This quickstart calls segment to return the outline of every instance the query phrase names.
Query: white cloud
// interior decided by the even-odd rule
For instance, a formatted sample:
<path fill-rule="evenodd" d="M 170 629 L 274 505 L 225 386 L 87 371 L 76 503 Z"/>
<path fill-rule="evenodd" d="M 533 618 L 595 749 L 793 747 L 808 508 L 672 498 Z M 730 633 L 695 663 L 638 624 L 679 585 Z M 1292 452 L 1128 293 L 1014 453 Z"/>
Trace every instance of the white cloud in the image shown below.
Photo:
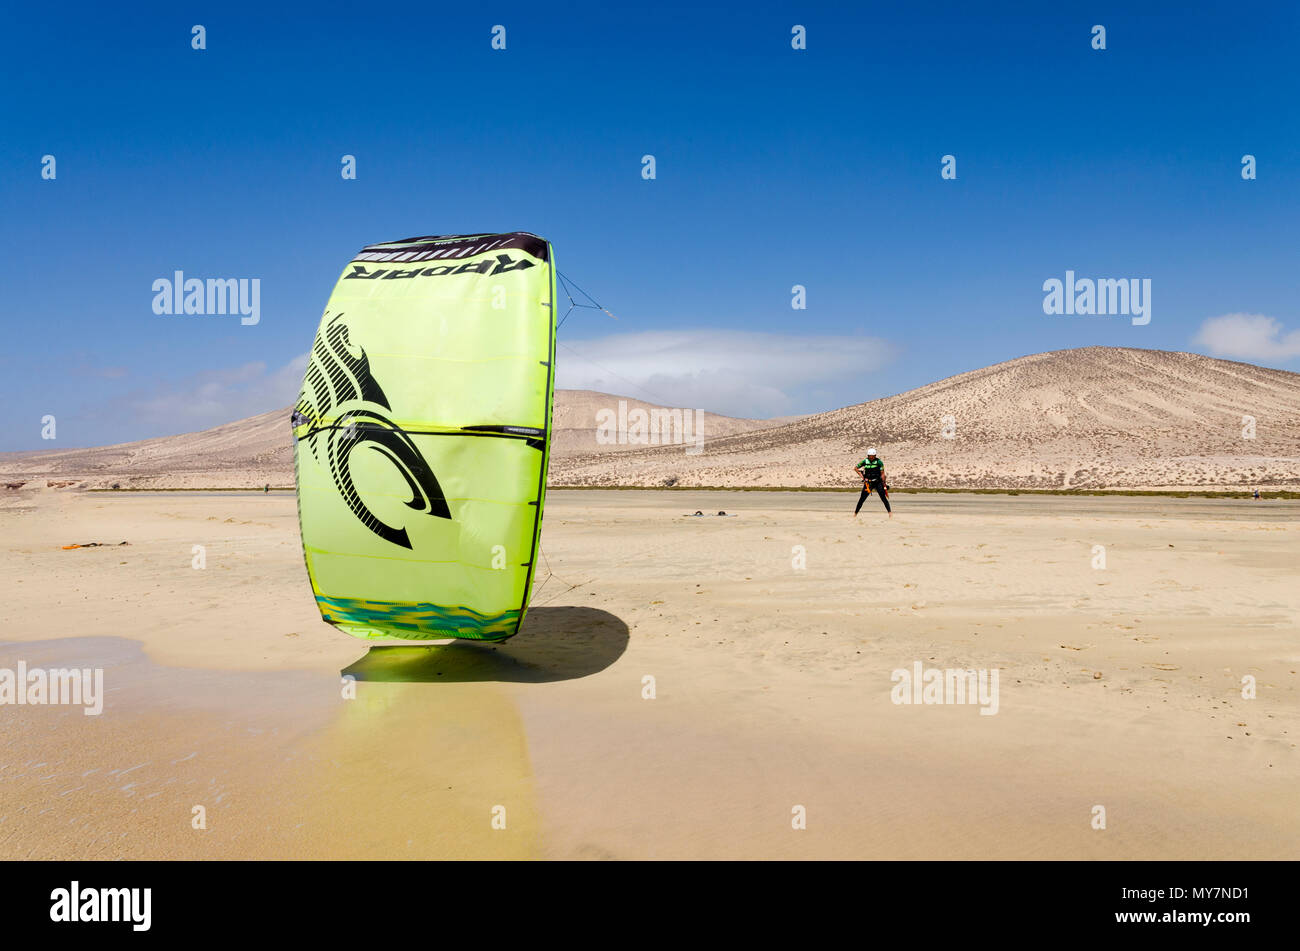
<path fill-rule="evenodd" d="M 74 368 L 72 372 L 80 376 L 84 376 L 110 380 L 123 379 L 129 375 L 128 369 L 120 366 L 103 366 L 86 363 L 82 363 Z"/>
<path fill-rule="evenodd" d="M 1259 314 L 1232 313 L 1207 319 L 1202 325 L 1194 342 L 1205 347 L 1215 356 L 1262 360 L 1285 360 L 1300 356 L 1300 329 L 1284 333 L 1280 321 L 1268 316 Z"/>
<path fill-rule="evenodd" d="M 877 338 L 849 336 L 804 336 L 713 330 L 625 334 L 581 341 L 560 341 L 557 357 L 557 387 L 598 390 L 664 404 L 702 409 L 734 416 L 763 418 L 796 412 L 795 395 L 806 403 L 808 394 L 836 381 L 851 380 L 881 367 L 897 353 L 894 345 Z M 201 430 L 292 405 L 300 390 L 308 356 L 306 352 L 275 369 L 260 361 L 223 369 L 207 370 L 130 393 L 99 405 L 90 416 L 103 431 L 100 438 L 124 439 Z"/>
<path fill-rule="evenodd" d="M 880 338 L 849 336 L 797 336 L 755 332 L 703 330 L 699 331 L 666 331 L 615 335 L 584 341 L 561 341 L 557 356 L 557 383 L 562 388 L 599 390 L 669 405 L 699 408 L 734 416 L 760 418 L 791 413 L 793 405 L 792 391 L 874 371 L 894 357 L 897 348 Z"/>
<path fill-rule="evenodd" d="M 305 352 L 278 369 L 268 371 L 265 363 L 258 361 L 227 369 L 203 371 L 177 381 L 162 383 L 149 392 L 129 394 L 121 402 L 131 422 L 143 429 L 173 432 L 201 430 L 291 405 L 299 393 L 308 358 Z"/>

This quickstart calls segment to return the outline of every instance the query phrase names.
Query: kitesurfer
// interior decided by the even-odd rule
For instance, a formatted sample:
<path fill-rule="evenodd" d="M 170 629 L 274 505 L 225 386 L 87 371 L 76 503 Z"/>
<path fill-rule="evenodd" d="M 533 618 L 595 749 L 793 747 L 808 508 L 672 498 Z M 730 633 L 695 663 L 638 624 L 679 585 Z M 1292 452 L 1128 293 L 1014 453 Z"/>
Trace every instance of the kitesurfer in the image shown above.
<path fill-rule="evenodd" d="M 878 493 L 888 514 L 892 519 L 892 511 L 888 498 L 888 487 L 885 477 L 883 461 L 879 459 L 875 448 L 868 448 L 866 458 L 855 466 L 855 470 L 864 483 L 854 514 L 857 515 L 866 499 L 873 490 Z"/>

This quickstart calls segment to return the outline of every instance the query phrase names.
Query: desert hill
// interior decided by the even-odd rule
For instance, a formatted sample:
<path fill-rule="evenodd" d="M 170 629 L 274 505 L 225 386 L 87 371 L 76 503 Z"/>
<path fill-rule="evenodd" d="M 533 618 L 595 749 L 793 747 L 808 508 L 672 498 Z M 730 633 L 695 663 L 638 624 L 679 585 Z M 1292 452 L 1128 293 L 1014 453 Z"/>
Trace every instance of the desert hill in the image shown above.
<path fill-rule="evenodd" d="M 679 411 L 624 397 L 584 390 L 557 390 L 550 483 L 559 486 L 851 486 L 852 468 L 871 444 L 879 449 L 893 487 L 1121 488 L 1296 488 L 1300 483 L 1300 374 L 1186 353 L 1093 346 L 1031 355 L 955 376 L 901 394 L 807 417 L 755 420 Z M 287 408 L 195 433 L 98 448 L 0 454 L 0 481 L 44 486 L 51 481 L 87 487 L 229 487 L 294 484 Z M 704 437 L 684 445 L 669 431 L 663 445 L 649 445 L 659 427 L 675 420 Z"/>
<path fill-rule="evenodd" d="M 102 447 L 0 453 L 0 482 L 67 482 L 103 489 L 117 484 L 123 488 L 228 487 L 292 486 L 295 477 L 289 422 L 291 408 L 287 407 L 198 432 Z M 588 456 L 639 448 L 635 440 L 619 439 L 617 425 L 604 429 L 614 437 L 608 442 L 597 438 L 599 421 L 664 413 L 672 410 L 635 399 L 585 390 L 557 390 L 554 408 L 552 460 L 576 453 Z M 693 429 L 710 436 L 735 435 L 783 424 L 800 416 L 771 420 L 750 420 L 692 411 L 687 415 Z"/>
<path fill-rule="evenodd" d="M 678 447 L 643 448 L 614 457 L 575 456 L 552 463 L 551 482 L 558 485 L 657 484 L 740 486 L 842 486 L 853 481 L 852 468 L 870 444 L 878 448 L 894 486 L 1063 488 L 1296 486 L 1300 481 L 1300 374 L 1184 353 L 1120 348 L 1092 347 L 1035 354 L 952 377 L 905 393 L 812 416 L 779 427 L 709 440 L 703 453 L 691 456 Z"/>

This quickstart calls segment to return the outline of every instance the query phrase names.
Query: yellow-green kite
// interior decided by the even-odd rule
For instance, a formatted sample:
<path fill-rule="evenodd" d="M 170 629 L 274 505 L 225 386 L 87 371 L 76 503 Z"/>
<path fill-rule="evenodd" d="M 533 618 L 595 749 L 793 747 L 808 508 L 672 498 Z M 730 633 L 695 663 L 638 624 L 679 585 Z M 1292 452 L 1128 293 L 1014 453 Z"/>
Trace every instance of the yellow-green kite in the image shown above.
<path fill-rule="evenodd" d="M 299 519 L 308 574 L 324 620 L 359 638 L 502 640 L 516 634 L 525 614 L 539 539 L 546 483 L 554 392 L 555 272 L 551 244 L 530 233 L 418 237 L 366 247 L 348 264 L 326 304 L 293 417 Z"/>

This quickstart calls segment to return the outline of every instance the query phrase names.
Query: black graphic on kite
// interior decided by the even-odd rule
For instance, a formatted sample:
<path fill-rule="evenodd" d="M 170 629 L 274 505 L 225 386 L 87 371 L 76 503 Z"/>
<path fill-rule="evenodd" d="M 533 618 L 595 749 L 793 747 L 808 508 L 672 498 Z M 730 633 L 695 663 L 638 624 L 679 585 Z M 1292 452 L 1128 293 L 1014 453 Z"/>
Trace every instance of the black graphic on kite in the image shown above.
<path fill-rule="evenodd" d="M 371 375 L 368 358 L 359 346 L 353 354 L 342 312 L 328 321 L 325 332 L 316 339 L 303 390 L 292 417 L 294 427 L 309 424 L 313 427 L 306 437 L 314 456 L 326 455 L 332 477 L 344 501 L 365 527 L 378 536 L 400 547 L 412 548 L 406 529 L 386 524 L 371 512 L 355 487 L 349 466 L 352 451 L 365 446 L 384 455 L 404 478 L 413 496 L 405 504 L 415 511 L 450 520 L 452 516 L 436 476 L 407 433 L 389 419 L 382 411 L 392 411 L 384 392 Z M 344 411 L 328 426 L 321 421 L 344 403 L 370 404 Z"/>

